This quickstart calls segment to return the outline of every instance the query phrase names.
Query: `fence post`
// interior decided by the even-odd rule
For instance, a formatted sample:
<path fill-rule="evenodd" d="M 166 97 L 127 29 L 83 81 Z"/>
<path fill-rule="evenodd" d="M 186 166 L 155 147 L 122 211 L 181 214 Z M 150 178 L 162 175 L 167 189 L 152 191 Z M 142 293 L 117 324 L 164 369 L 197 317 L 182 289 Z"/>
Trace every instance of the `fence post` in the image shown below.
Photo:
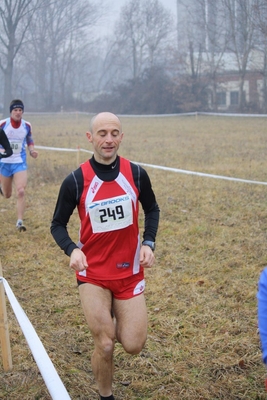
<path fill-rule="evenodd" d="M 77 149 L 77 167 L 81 166 L 80 165 L 80 146 L 78 146 Z"/>
<path fill-rule="evenodd" d="M 6 372 L 11 370 L 12 368 L 12 362 L 10 342 L 8 324 L 6 306 L 5 293 L 3 281 L 1 278 L 0 283 L 0 336 L 2 355 L 3 367 Z M 3 277 L 1 259 L 0 261 L 0 277 Z"/>

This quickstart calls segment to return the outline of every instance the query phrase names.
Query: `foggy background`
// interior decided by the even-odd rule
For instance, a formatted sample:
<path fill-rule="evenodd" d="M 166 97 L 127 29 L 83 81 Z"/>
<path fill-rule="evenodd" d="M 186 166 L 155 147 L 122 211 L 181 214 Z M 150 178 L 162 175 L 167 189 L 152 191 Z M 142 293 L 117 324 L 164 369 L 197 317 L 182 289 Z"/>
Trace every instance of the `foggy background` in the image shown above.
<path fill-rule="evenodd" d="M 106 110 L 122 114 L 164 114 L 197 111 L 208 111 L 254 113 L 267 113 L 267 0 L 101 0 L 16 0 L 0 0 L 0 107 L 5 117 L 9 114 L 9 104 L 12 98 L 22 98 L 27 111 L 77 111 L 96 112 Z"/>
<path fill-rule="evenodd" d="M 103 6 L 103 11 L 108 10 L 107 24 L 111 24 L 112 28 L 113 27 L 115 22 L 119 15 L 121 8 L 127 4 L 128 0 L 114 0 L 116 1 L 107 0 L 107 6 Z M 171 13 L 174 19 L 174 20 L 176 24 L 177 18 L 177 0 L 162 0 L 162 3 L 167 10 Z M 104 32 L 104 33 L 108 33 L 109 31 L 108 25 L 107 28 Z"/>

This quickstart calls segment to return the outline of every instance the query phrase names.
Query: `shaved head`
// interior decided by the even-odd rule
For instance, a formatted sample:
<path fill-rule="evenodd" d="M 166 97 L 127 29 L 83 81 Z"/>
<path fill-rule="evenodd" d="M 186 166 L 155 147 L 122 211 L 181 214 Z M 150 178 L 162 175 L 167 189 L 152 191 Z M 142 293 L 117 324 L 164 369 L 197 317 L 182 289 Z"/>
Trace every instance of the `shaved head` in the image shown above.
<path fill-rule="evenodd" d="M 93 134 L 95 130 L 96 125 L 98 125 L 104 123 L 116 122 L 118 125 L 120 129 L 120 133 L 122 132 L 122 128 L 120 119 L 114 114 L 109 112 L 102 112 L 93 116 L 90 122 L 90 124 L 89 128 L 91 133 Z"/>

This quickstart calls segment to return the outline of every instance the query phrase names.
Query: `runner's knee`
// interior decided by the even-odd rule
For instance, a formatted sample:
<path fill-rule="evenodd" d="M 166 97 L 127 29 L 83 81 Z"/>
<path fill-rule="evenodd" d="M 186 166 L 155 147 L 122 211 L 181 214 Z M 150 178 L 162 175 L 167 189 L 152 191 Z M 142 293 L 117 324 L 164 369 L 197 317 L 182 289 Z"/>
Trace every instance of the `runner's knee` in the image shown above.
<path fill-rule="evenodd" d="M 113 355 L 115 339 L 114 339 L 107 337 L 103 338 L 105 339 L 99 340 L 97 341 L 96 346 L 97 349 L 100 354 L 101 352 L 102 357 L 106 358 L 104 359 L 109 359 Z"/>
<path fill-rule="evenodd" d="M 22 197 L 24 197 L 25 193 L 25 188 L 21 187 L 22 188 L 18 188 L 17 192 L 17 196 L 21 198 Z"/>
<path fill-rule="evenodd" d="M 122 343 L 121 343 L 123 347 L 126 352 L 132 355 L 136 355 L 140 353 L 145 345 L 146 339 L 142 340 L 140 339 L 136 339 L 134 340 L 122 341 Z"/>

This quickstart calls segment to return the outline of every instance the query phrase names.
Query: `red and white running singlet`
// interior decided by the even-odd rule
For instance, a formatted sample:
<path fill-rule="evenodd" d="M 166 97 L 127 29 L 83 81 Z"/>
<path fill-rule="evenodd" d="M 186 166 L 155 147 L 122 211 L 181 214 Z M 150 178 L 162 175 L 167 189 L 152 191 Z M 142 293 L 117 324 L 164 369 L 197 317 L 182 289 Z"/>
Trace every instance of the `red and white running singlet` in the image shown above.
<path fill-rule="evenodd" d="M 120 171 L 118 177 L 113 181 L 109 182 L 105 182 L 99 179 L 88 162 L 81 165 L 84 181 L 84 187 L 78 207 L 79 216 L 81 221 L 79 246 L 87 257 L 88 267 L 85 271 L 75 273 L 80 281 L 86 281 L 86 277 L 103 280 L 107 280 L 122 279 L 134 275 L 142 270 L 139 260 L 140 250 L 140 240 L 138 222 L 138 190 L 135 185 L 129 160 L 120 157 Z"/>

